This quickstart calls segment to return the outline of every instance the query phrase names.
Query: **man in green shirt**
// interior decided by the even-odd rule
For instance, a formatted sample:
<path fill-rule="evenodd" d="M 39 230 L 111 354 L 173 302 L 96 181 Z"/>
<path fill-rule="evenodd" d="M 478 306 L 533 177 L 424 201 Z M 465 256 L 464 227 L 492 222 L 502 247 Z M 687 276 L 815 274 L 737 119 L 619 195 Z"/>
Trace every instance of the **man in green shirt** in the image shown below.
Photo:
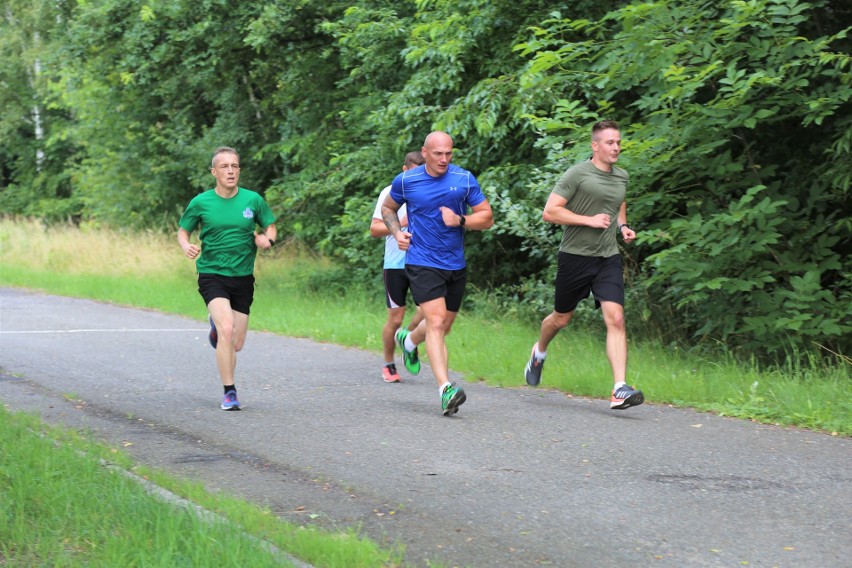
<path fill-rule="evenodd" d="M 628 173 L 615 165 L 621 150 L 621 139 L 618 124 L 613 121 L 600 121 L 592 127 L 592 158 L 568 169 L 557 182 L 544 208 L 543 220 L 565 227 L 559 251 L 555 292 L 554 311 L 542 321 L 539 340 L 534 346 L 525 370 L 525 380 L 531 387 L 539 384 L 548 346 L 557 333 L 569 323 L 579 302 L 592 293 L 597 306 L 601 309 L 607 330 L 606 351 L 612 369 L 614 384 L 611 397 L 611 409 L 623 409 L 643 403 L 644 394 L 626 384 L 627 342 L 624 315 L 624 288 L 622 263 L 615 236 L 619 233 L 626 244 L 632 242 L 636 235 L 627 223 L 625 198 L 628 181 Z"/>
<path fill-rule="evenodd" d="M 217 185 L 192 199 L 179 221 L 178 241 L 186 256 L 195 260 L 198 274 L 198 289 L 208 308 L 211 326 L 210 343 L 216 350 L 216 359 L 225 393 L 221 406 L 222 410 L 240 410 L 234 379 L 237 352 L 241 350 L 246 338 L 250 308 L 254 294 L 254 263 L 258 248 L 269 249 L 274 245 L 277 234 L 274 215 L 265 200 L 256 192 L 239 187 L 240 163 L 239 155 L 233 148 L 221 147 L 215 150 L 211 163 L 211 171 Z M 201 247 L 190 242 L 190 234 L 200 226 Z"/>

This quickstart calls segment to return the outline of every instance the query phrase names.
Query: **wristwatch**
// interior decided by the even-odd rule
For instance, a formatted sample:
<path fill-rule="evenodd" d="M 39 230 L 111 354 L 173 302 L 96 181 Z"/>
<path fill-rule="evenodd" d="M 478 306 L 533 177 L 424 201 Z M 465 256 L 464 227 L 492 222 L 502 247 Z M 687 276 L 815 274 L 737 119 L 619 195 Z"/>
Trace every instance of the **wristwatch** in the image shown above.
<path fill-rule="evenodd" d="M 466 219 L 464 215 L 461 215 L 460 218 L 459 222 L 459 226 L 464 227 L 466 222 Z"/>
<path fill-rule="evenodd" d="M 633 229 L 626 223 L 622 224 L 618 224 L 617 227 L 618 231 L 621 232 L 621 229 L 625 227 L 629 228 L 627 229 Z"/>

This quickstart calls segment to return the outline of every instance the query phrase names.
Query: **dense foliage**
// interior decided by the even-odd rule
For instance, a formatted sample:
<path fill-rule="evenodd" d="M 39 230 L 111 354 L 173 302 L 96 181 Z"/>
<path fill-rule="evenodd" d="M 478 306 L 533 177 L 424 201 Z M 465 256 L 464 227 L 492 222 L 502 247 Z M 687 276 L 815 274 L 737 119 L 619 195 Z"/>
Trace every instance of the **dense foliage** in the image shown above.
<path fill-rule="evenodd" d="M 476 173 L 495 210 L 496 227 L 487 233 L 469 235 L 468 256 L 475 285 L 500 301 L 502 308 L 538 319 L 549 309 L 558 228 L 542 223 L 540 211 L 558 174 L 589 154 L 589 124 L 603 117 L 620 121 L 625 142 L 621 164 L 630 172 L 629 219 L 640 235 L 637 244 L 624 251 L 629 261 L 631 321 L 682 345 L 714 341 L 764 357 L 814 352 L 850 354 L 852 290 L 850 267 L 852 136 L 849 8 L 841 1 L 760 0 L 607 2 L 514 0 L 308 1 L 230 3 L 219 0 L 6 0 L 0 28 L 0 212 L 121 227 L 174 229 L 183 205 L 212 182 L 206 167 L 213 147 L 225 144 L 241 150 L 244 186 L 264 191 L 279 215 L 281 232 L 345 263 L 345 277 L 376 278 L 382 248 L 366 234 L 377 193 L 399 171 L 404 153 L 418 147 L 430 129 L 445 129 L 456 139 L 456 162 Z"/>

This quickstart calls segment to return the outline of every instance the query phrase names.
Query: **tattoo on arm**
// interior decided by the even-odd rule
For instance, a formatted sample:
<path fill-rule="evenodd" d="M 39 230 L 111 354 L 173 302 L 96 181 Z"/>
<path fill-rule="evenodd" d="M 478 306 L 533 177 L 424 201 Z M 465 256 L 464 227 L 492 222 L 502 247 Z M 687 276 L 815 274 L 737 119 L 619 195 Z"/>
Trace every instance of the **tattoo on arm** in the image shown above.
<path fill-rule="evenodd" d="M 392 235 L 401 230 L 400 219 L 399 221 L 398 213 L 388 208 L 383 208 L 382 213 L 382 217 L 385 224 L 388 229 Z"/>

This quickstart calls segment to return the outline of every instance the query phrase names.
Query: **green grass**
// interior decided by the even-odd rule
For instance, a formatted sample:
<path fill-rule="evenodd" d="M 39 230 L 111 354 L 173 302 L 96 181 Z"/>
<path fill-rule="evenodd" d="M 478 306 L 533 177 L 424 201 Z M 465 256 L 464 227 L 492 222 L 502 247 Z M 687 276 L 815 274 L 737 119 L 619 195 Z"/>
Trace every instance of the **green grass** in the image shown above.
<path fill-rule="evenodd" d="M 251 566 L 289 566 L 289 558 L 269 547 L 265 542 L 315 565 L 346 567 L 400 566 L 401 551 L 387 552 L 353 532 L 333 534 L 285 523 L 267 511 L 225 496 L 208 494 L 201 486 L 176 481 L 162 474 L 139 468 L 136 473 L 218 515 L 202 515 L 149 495 L 141 483 L 122 474 L 116 467 L 131 468 L 130 460 L 121 453 L 94 442 L 70 430 L 47 427 L 32 416 L 9 412 L 0 406 L 0 515 L 0 565 L 69 567 L 96 566 L 206 567 L 243 566 L 246 558 L 251 558 Z"/>

